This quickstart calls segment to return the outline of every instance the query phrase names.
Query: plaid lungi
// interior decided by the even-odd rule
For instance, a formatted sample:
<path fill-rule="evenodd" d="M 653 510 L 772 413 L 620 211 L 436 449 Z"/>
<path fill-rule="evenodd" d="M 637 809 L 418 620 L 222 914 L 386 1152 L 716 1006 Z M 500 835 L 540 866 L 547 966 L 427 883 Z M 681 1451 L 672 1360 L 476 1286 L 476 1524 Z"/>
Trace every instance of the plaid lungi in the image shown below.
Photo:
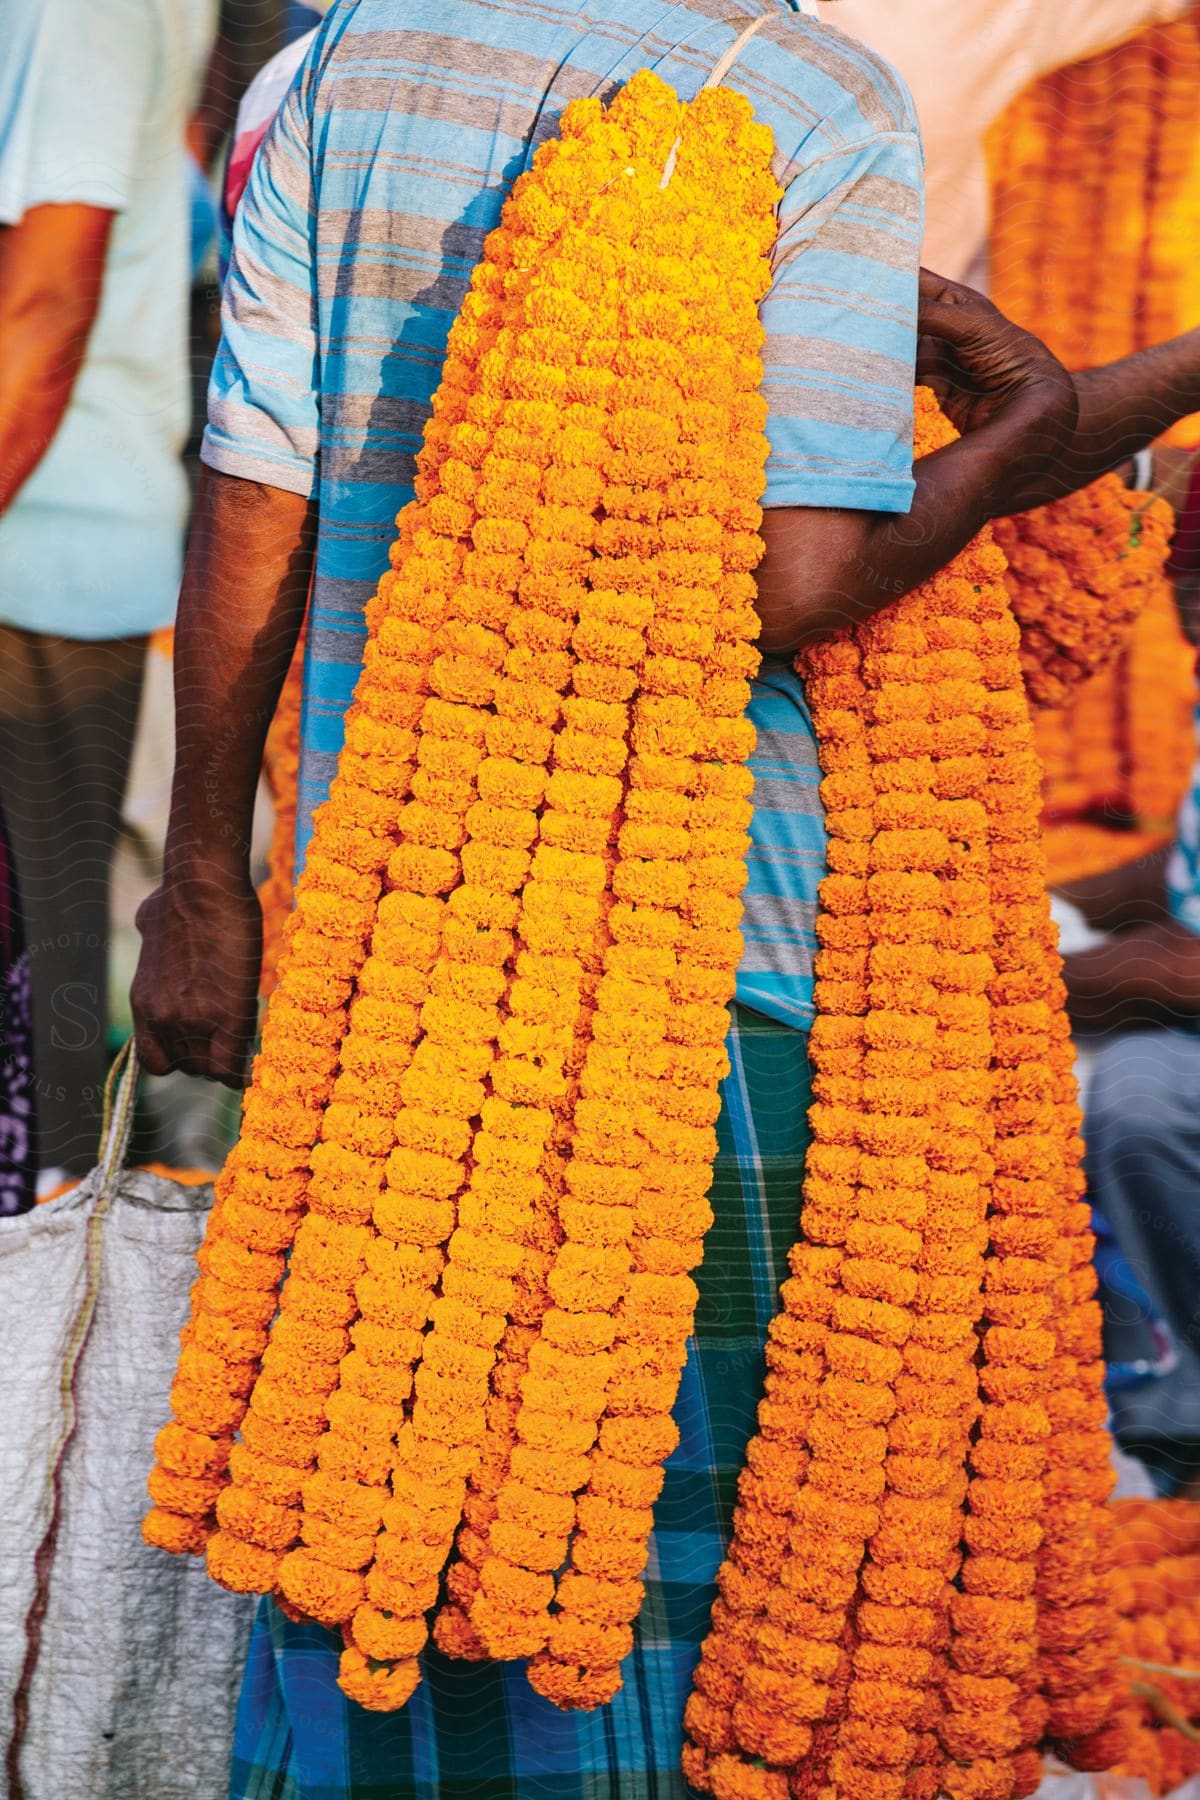
<path fill-rule="evenodd" d="M 562 1713 L 531 1691 L 521 1663 L 484 1665 L 454 1662 L 427 1650 L 422 1684 L 403 1712 L 374 1714 L 346 1701 L 336 1686 L 338 1639 L 322 1627 L 293 1624 L 268 1600 L 259 1609 L 236 1724 L 231 1800 L 681 1800 L 689 1791 L 679 1771 L 683 1710 L 714 1592 L 714 1578 L 728 1535 L 738 1476 L 761 1390 L 765 1334 L 797 1232 L 810 1096 L 807 1035 L 735 1006 L 729 1040 L 732 1070 L 724 1085 L 713 1199 L 715 1219 L 706 1242 L 695 1331 L 675 1410 L 682 1440 L 666 1466 L 633 1650 L 623 1666 L 624 1686 L 612 1704 L 593 1713 Z"/>

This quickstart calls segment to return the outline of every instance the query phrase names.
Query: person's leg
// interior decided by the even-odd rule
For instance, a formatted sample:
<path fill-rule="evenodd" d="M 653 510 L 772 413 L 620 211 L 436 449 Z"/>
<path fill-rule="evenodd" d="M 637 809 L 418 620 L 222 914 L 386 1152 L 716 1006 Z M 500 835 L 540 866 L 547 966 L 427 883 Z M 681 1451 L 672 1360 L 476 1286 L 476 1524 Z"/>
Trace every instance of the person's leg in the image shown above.
<path fill-rule="evenodd" d="M 1194 1380 L 1200 1346 L 1200 1036 L 1183 1032 L 1155 1031 L 1121 1036 L 1107 1044 L 1097 1058 L 1085 1118 L 1089 1198 L 1102 1212 L 1135 1279 L 1170 1330 L 1182 1359 L 1174 1373 L 1115 1391 L 1112 1397 L 1118 1435 L 1178 1477 L 1200 1464 L 1200 1399 Z M 1127 1296 L 1105 1294 L 1106 1348 L 1110 1357 L 1129 1362 L 1154 1352 Z"/>
<path fill-rule="evenodd" d="M 145 657 L 144 638 L 93 642 L 72 640 L 0 627 L 0 782 L 25 912 L 32 977 L 40 1165 L 84 1174 L 95 1161 L 106 1059 L 110 871 L 137 717 Z"/>

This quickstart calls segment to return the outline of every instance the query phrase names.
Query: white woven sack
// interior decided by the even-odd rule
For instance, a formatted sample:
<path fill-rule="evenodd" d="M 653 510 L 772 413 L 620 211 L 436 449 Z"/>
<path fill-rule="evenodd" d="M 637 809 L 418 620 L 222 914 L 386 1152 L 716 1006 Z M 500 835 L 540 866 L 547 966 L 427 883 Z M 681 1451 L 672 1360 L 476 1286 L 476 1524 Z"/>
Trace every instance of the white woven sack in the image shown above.
<path fill-rule="evenodd" d="M 3 1394 L 0 1440 L 0 1794 L 7 1800 L 226 1800 L 234 1708 L 254 1603 L 225 1593 L 207 1578 L 201 1559 L 169 1556 L 143 1545 L 139 1532 L 155 1433 L 169 1415 L 168 1393 L 212 1190 L 123 1169 L 137 1077 L 129 1058 L 98 1167 L 77 1189 L 22 1216 L 0 1220 L 0 1384 Z"/>

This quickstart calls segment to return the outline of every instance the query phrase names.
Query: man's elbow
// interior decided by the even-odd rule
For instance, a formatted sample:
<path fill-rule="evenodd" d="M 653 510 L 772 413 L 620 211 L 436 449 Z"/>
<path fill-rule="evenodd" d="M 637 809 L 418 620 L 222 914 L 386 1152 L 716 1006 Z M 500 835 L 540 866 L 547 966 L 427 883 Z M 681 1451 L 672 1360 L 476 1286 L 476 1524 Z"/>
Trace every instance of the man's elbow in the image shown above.
<path fill-rule="evenodd" d="M 767 655 L 789 655 L 860 621 L 863 615 L 900 596 L 894 580 L 870 557 L 872 522 L 870 515 L 847 510 L 791 507 L 767 510 L 761 527 L 765 553 L 757 573 L 758 595 L 757 608 L 762 626 L 758 647 Z"/>

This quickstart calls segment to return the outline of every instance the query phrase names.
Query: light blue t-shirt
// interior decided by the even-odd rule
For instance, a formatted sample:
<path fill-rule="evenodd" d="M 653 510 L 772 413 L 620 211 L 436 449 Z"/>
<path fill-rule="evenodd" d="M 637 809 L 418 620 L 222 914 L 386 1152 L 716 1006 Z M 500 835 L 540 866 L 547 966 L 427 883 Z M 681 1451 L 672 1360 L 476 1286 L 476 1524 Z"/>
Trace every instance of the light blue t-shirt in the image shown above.
<path fill-rule="evenodd" d="M 385 565 L 396 512 L 411 497 L 414 463 L 455 311 L 513 179 L 575 95 L 609 95 L 639 68 L 652 67 L 684 98 L 692 97 L 745 24 L 765 11 L 769 23 L 746 47 L 727 78 L 774 133 L 782 198 L 772 287 L 762 306 L 770 447 L 764 504 L 906 511 L 911 501 L 913 379 L 922 198 L 922 149 L 909 97 L 890 67 L 862 45 L 774 0 L 593 0 L 540 0 L 535 8 L 479 0 L 340 0 L 322 26 L 258 156 L 238 217 L 202 457 L 218 471 L 318 498 L 319 528 L 302 720 L 298 839 L 302 854 L 314 809 L 328 792 L 364 647 L 363 607 Z M 826 858 L 815 741 L 797 676 L 777 662 L 754 685 L 750 714 L 759 733 L 739 1001 L 801 1030 L 812 1021 L 815 892 Z"/>
<path fill-rule="evenodd" d="M 215 31 L 217 0 L 0 0 L 0 225 L 16 225 L 32 207 L 56 203 L 86 203 L 115 213 L 97 319 L 64 417 L 49 449 L 0 521 L 0 623 L 83 640 L 142 634 L 170 622 L 176 603 L 187 496 L 180 460 L 189 418 L 187 335 L 190 221 L 184 139 L 187 118 Z"/>

